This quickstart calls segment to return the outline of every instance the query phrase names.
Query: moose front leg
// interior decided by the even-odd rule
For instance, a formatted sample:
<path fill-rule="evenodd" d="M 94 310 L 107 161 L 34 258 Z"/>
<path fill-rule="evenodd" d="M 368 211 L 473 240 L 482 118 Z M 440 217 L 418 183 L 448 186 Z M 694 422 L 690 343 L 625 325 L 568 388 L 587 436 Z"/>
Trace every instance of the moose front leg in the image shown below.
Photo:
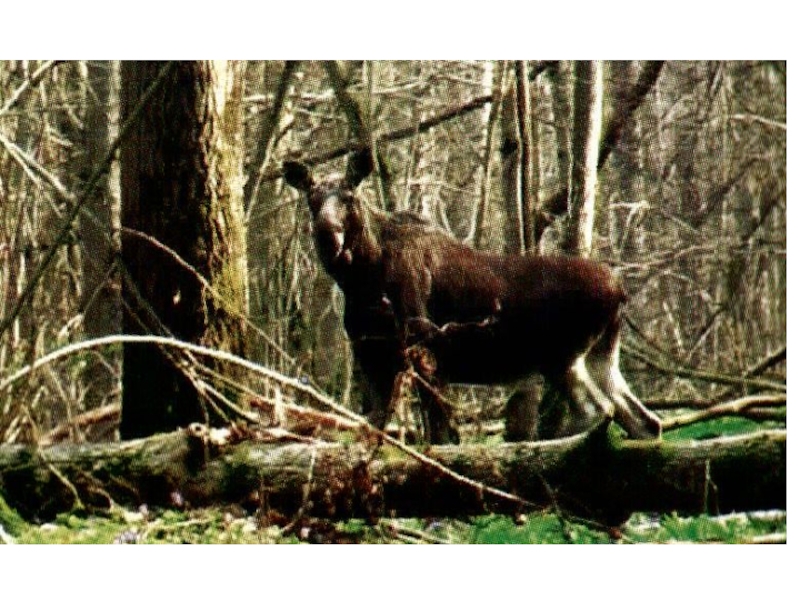
<path fill-rule="evenodd" d="M 352 346 L 355 360 L 359 367 L 363 391 L 362 412 L 367 418 L 371 425 L 383 430 L 386 426 L 391 416 L 391 405 L 395 384 L 397 377 L 404 369 L 404 361 L 401 350 L 397 343 L 388 336 L 373 335 L 355 339 Z"/>

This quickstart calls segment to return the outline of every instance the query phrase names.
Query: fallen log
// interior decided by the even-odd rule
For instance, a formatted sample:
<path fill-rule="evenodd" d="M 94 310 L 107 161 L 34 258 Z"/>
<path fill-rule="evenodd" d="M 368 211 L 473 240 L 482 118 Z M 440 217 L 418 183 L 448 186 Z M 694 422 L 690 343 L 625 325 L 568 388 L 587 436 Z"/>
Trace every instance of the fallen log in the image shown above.
<path fill-rule="evenodd" d="M 25 446 L 0 446 L 0 495 L 25 518 L 46 519 L 71 508 L 105 508 L 112 502 L 136 506 L 204 505 L 234 503 L 276 511 L 289 517 L 299 513 L 334 519 L 416 516 L 464 516 L 491 512 L 515 514 L 550 505 L 588 518 L 611 523 L 623 521 L 633 512 L 721 513 L 786 507 L 786 431 L 778 430 L 692 442 L 620 441 L 604 428 L 562 440 L 511 444 L 428 447 L 424 462 L 393 445 L 362 441 L 346 444 L 321 442 L 283 443 L 235 430 L 210 430 L 196 424 L 184 430 L 140 440 L 109 444 L 60 445 L 44 448 Z"/>

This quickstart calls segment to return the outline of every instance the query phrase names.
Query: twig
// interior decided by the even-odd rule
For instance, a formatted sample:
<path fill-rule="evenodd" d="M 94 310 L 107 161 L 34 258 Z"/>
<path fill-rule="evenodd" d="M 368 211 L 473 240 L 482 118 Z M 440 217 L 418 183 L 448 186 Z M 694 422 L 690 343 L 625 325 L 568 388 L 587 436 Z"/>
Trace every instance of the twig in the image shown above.
<path fill-rule="evenodd" d="M 350 130 L 362 148 L 371 148 L 372 157 L 377 167 L 381 204 L 385 207 L 391 208 L 392 205 L 389 194 L 390 179 L 389 172 L 383 157 L 377 146 L 373 144 L 373 135 L 365 124 L 365 120 L 357 103 L 347 91 L 347 83 L 336 61 L 332 60 L 323 61 L 323 66 L 329 79 L 338 103 L 346 116 Z"/>
<path fill-rule="evenodd" d="M 80 498 L 77 488 L 68 480 L 66 476 L 61 473 L 59 469 L 55 467 L 52 463 L 45 462 L 47 469 L 68 489 L 69 489 L 73 496 L 73 510 L 80 510 L 84 508 L 84 505 Z"/>
<path fill-rule="evenodd" d="M 666 366 L 656 361 L 645 354 L 629 345 L 624 345 L 625 353 L 642 362 L 656 370 L 666 374 L 674 375 L 678 377 L 731 385 L 743 385 L 780 392 L 786 392 L 786 384 L 762 378 L 753 378 L 714 373 L 680 366 Z"/>
<path fill-rule="evenodd" d="M 270 112 L 266 119 L 259 138 L 256 143 L 255 155 L 260 161 L 256 172 L 249 176 L 244 186 L 243 195 L 248 220 L 263 179 L 272 144 L 280 119 L 289 85 L 293 75 L 299 65 L 299 61 L 287 60 L 285 63 Z"/>
<path fill-rule="evenodd" d="M 608 158 L 615 149 L 625 129 L 629 125 L 631 117 L 641 104 L 656 82 L 663 67 L 664 61 L 650 61 L 645 64 L 640 73 L 639 78 L 607 125 L 600 146 L 597 167 L 598 173 L 602 170 Z M 553 215 L 563 214 L 567 209 L 567 190 L 563 188 L 542 201 L 542 209 Z"/>
<path fill-rule="evenodd" d="M 785 533 L 775 533 L 756 536 L 743 541 L 742 543 L 753 544 L 787 544 L 787 534 Z"/>
<path fill-rule="evenodd" d="M 415 543 L 422 542 L 436 544 L 449 544 L 449 541 L 432 535 L 423 531 L 404 526 L 399 523 L 393 521 L 388 523 L 381 523 L 381 528 L 385 533 L 392 537 Z"/>
<path fill-rule="evenodd" d="M 45 62 L 24 82 L 17 88 L 2 108 L 0 108 L 0 118 L 8 112 L 17 104 L 27 90 L 36 86 L 47 73 L 47 72 L 65 61 L 50 60 Z"/>
<path fill-rule="evenodd" d="M 304 516 L 306 507 L 308 506 L 308 500 L 313 480 L 314 468 L 316 463 L 317 453 L 317 448 L 313 446 L 311 448 L 311 455 L 308 468 L 308 474 L 306 483 L 302 487 L 302 498 L 300 505 L 294 518 L 281 530 L 281 534 L 284 535 L 293 530 L 302 517 Z"/>
<path fill-rule="evenodd" d="M 664 61 L 648 61 L 643 67 L 636 83 L 623 100 L 622 105 L 615 113 L 606 128 L 606 132 L 603 139 L 599 154 L 597 170 L 601 170 L 606 160 L 618 143 L 625 128 L 630 126 L 631 117 L 655 84 L 664 65 Z"/>
<path fill-rule="evenodd" d="M 478 109 L 493 99 L 493 95 L 483 95 L 475 98 L 465 103 L 444 111 L 437 115 L 417 124 L 391 131 L 377 136 L 376 143 L 400 140 L 429 130 L 445 122 Z M 309 166 L 315 166 L 336 159 L 356 150 L 365 149 L 359 141 L 353 141 L 333 149 L 302 157 L 302 161 Z M 282 177 L 282 169 L 276 166 L 270 170 L 266 171 L 263 178 L 268 181 Z"/>
<path fill-rule="evenodd" d="M 755 365 L 745 371 L 744 375 L 747 377 L 757 376 L 772 367 L 782 362 L 786 362 L 787 352 L 787 348 L 785 344 L 784 346 L 766 357 Z"/>
<path fill-rule="evenodd" d="M 257 324 L 246 314 L 239 311 L 237 307 L 233 306 L 231 301 L 213 287 L 210 283 L 202 274 L 175 251 L 154 237 L 137 230 L 126 227 L 121 227 L 122 234 L 142 239 L 163 252 L 171 258 L 182 268 L 194 276 L 204 289 L 210 295 L 230 314 L 240 319 L 256 333 L 260 339 L 266 343 L 285 360 L 296 367 L 297 361 L 259 328 Z"/>
<path fill-rule="evenodd" d="M 118 419 L 121 411 L 121 404 L 118 402 L 100 407 L 83 413 L 74 417 L 67 422 L 57 426 L 39 438 L 38 443 L 43 446 L 53 444 L 62 441 L 74 430 Z"/>

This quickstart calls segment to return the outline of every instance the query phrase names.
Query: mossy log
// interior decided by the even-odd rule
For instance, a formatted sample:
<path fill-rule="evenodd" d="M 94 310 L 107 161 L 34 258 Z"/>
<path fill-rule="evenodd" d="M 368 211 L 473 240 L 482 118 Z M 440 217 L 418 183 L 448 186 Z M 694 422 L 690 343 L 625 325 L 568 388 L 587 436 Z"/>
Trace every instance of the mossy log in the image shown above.
<path fill-rule="evenodd" d="M 561 440 L 545 442 L 430 447 L 423 454 L 441 464 L 425 463 L 392 445 L 368 443 L 265 443 L 196 425 L 170 434 L 114 444 L 59 445 L 50 447 L 0 446 L 0 494 L 23 516 L 42 519 L 75 507 L 102 508 L 113 502 L 135 506 L 206 505 L 231 502 L 277 511 L 289 517 L 299 512 L 334 519 L 393 516 L 463 516 L 490 512 L 515 514 L 544 506 L 555 506 L 578 515 L 607 522 L 620 522 L 633 512 L 713 513 L 786 507 L 786 431 L 774 431 L 702 441 L 680 442 L 653 441 L 643 442 L 619 441 L 602 429 Z M 449 470 L 480 483 L 474 486 L 458 480 Z M 520 499 L 496 493 L 494 489 L 506 490 Z"/>

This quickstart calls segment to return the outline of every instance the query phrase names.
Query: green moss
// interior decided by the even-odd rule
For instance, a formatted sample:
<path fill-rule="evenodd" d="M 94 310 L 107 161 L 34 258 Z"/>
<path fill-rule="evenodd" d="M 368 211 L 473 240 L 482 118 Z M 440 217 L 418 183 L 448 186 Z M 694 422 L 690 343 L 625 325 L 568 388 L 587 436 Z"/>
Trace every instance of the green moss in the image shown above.
<path fill-rule="evenodd" d="M 664 433 L 664 440 L 679 441 L 706 439 L 720 437 L 727 435 L 736 435 L 756 432 L 764 428 L 763 426 L 748 419 L 735 416 L 726 416 L 715 419 L 692 424 Z"/>
<path fill-rule="evenodd" d="M 2 495 L 0 493 L 0 525 L 6 532 L 12 536 L 18 536 L 26 524 L 23 518 L 14 510 L 9 506 Z"/>

